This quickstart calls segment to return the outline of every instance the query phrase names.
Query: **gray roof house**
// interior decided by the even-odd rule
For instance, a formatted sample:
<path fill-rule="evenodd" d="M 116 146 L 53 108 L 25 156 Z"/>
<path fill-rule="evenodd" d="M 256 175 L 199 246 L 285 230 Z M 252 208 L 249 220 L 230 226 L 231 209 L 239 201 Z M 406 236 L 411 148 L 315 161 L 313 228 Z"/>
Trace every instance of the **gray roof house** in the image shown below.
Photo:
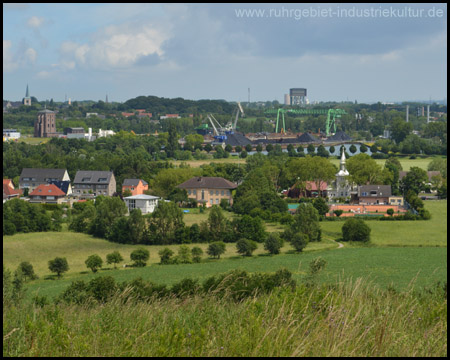
<path fill-rule="evenodd" d="M 89 171 L 81 170 L 77 171 L 73 184 L 73 195 L 80 198 L 94 198 L 99 195 L 112 196 L 116 191 L 116 181 L 113 172 L 109 171 Z"/>
<path fill-rule="evenodd" d="M 19 189 L 28 188 L 30 193 L 40 185 L 49 183 L 52 181 L 70 181 L 70 178 L 66 169 L 53 169 L 31 168 L 23 168 L 21 174 L 19 178 Z M 69 192 L 70 195 L 71 188 Z"/>

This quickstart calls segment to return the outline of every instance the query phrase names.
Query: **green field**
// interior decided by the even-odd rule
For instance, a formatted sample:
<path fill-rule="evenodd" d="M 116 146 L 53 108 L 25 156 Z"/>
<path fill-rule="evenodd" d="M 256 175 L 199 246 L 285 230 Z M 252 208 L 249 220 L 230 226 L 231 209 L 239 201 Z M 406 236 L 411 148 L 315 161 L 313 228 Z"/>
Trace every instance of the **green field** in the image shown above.
<path fill-rule="evenodd" d="M 372 230 L 371 237 L 371 245 L 367 247 L 344 243 L 344 248 L 337 249 L 343 222 L 321 222 L 323 240 L 319 243 L 310 243 L 302 254 L 294 254 L 289 244 L 284 245 L 281 255 L 267 256 L 261 243 L 252 258 L 243 258 L 236 253 L 235 244 L 227 244 L 227 250 L 220 260 L 205 259 L 203 263 L 183 265 L 158 265 L 159 261 L 158 251 L 165 246 L 144 246 L 150 250 L 149 266 L 142 268 L 120 268 L 116 270 L 107 265 L 98 273 L 112 275 L 119 281 L 130 280 L 139 276 L 158 283 L 172 284 L 186 277 L 201 279 L 236 268 L 240 268 L 250 271 L 275 271 L 283 267 L 289 268 L 298 281 L 305 273 L 310 260 L 321 255 L 329 263 L 320 280 L 327 282 L 334 282 L 341 276 L 353 278 L 363 277 L 382 287 L 390 285 L 404 289 L 417 276 L 415 284 L 420 287 L 432 284 L 439 280 L 446 280 L 447 222 L 447 201 L 426 201 L 425 205 L 432 215 L 432 219 L 428 221 L 366 221 Z M 88 256 L 95 253 L 105 259 L 107 254 L 115 250 L 119 251 L 125 259 L 124 263 L 130 264 L 129 255 L 137 246 L 116 244 L 84 234 L 70 232 L 18 234 L 3 238 L 3 262 L 8 269 L 15 269 L 22 260 L 31 262 L 40 279 L 29 283 L 28 297 L 37 292 L 42 295 L 56 296 L 74 280 L 88 280 L 97 275 L 89 272 L 84 263 Z M 58 256 L 67 256 L 70 269 L 60 281 L 49 280 L 48 260 Z M 186 222 L 191 223 L 206 220 L 208 212 L 201 214 L 196 211 L 185 215 Z M 269 230 L 281 231 L 282 226 L 269 224 Z M 190 247 L 199 246 L 205 251 L 208 244 L 191 244 Z M 178 245 L 167 246 L 177 252 Z"/>

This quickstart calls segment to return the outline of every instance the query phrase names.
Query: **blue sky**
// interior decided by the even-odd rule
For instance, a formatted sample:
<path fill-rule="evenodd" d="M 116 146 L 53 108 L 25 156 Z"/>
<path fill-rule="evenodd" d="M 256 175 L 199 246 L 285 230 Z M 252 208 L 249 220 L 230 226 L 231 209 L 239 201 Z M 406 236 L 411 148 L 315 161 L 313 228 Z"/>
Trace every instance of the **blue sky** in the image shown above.
<path fill-rule="evenodd" d="M 193 99 L 224 99 L 230 101 L 247 101 L 249 87 L 251 91 L 251 101 L 282 100 L 291 87 L 306 87 L 310 101 L 332 101 L 355 100 L 362 102 L 447 99 L 447 6 L 442 4 L 141 4 L 3 4 L 3 99 L 22 100 L 28 82 L 31 94 L 40 100 L 51 99 L 62 102 L 66 97 L 75 100 L 104 100 L 107 93 L 110 101 L 122 102 L 140 95 Z"/>

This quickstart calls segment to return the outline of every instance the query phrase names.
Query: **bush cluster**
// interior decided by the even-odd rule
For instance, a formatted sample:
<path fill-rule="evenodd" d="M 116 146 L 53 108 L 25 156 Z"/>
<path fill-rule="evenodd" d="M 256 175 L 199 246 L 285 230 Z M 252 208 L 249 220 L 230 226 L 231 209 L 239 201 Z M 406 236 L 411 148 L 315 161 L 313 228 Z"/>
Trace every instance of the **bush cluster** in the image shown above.
<path fill-rule="evenodd" d="M 267 293 L 278 287 L 283 287 L 295 289 L 297 283 L 292 278 L 292 273 L 286 269 L 282 269 L 273 274 L 257 273 L 250 274 L 242 270 L 233 270 L 227 273 L 207 278 L 201 285 L 198 280 L 186 278 L 168 288 L 167 285 L 156 284 L 138 278 L 128 282 L 116 283 L 113 277 L 109 276 L 96 277 L 88 282 L 81 280 L 75 281 L 56 299 L 56 303 L 63 302 L 68 304 L 105 303 L 115 295 L 120 294 L 124 302 L 130 299 L 144 301 L 152 298 L 177 297 L 181 298 L 193 295 L 204 295 L 208 294 L 217 296 L 221 298 L 228 297 L 237 301 L 263 293 Z"/>

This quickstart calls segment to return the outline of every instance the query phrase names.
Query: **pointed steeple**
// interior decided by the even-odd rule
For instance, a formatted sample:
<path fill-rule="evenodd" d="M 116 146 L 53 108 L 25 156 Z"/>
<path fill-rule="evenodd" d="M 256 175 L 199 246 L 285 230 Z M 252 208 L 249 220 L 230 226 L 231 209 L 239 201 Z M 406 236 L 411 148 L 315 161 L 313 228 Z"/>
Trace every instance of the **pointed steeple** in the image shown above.
<path fill-rule="evenodd" d="M 346 157 L 345 156 L 345 147 L 342 152 L 342 154 L 340 162 L 340 168 L 341 170 L 345 170 Z"/>
<path fill-rule="evenodd" d="M 28 98 L 29 98 L 29 90 L 28 83 L 26 89 L 26 93 L 25 97 Z"/>

